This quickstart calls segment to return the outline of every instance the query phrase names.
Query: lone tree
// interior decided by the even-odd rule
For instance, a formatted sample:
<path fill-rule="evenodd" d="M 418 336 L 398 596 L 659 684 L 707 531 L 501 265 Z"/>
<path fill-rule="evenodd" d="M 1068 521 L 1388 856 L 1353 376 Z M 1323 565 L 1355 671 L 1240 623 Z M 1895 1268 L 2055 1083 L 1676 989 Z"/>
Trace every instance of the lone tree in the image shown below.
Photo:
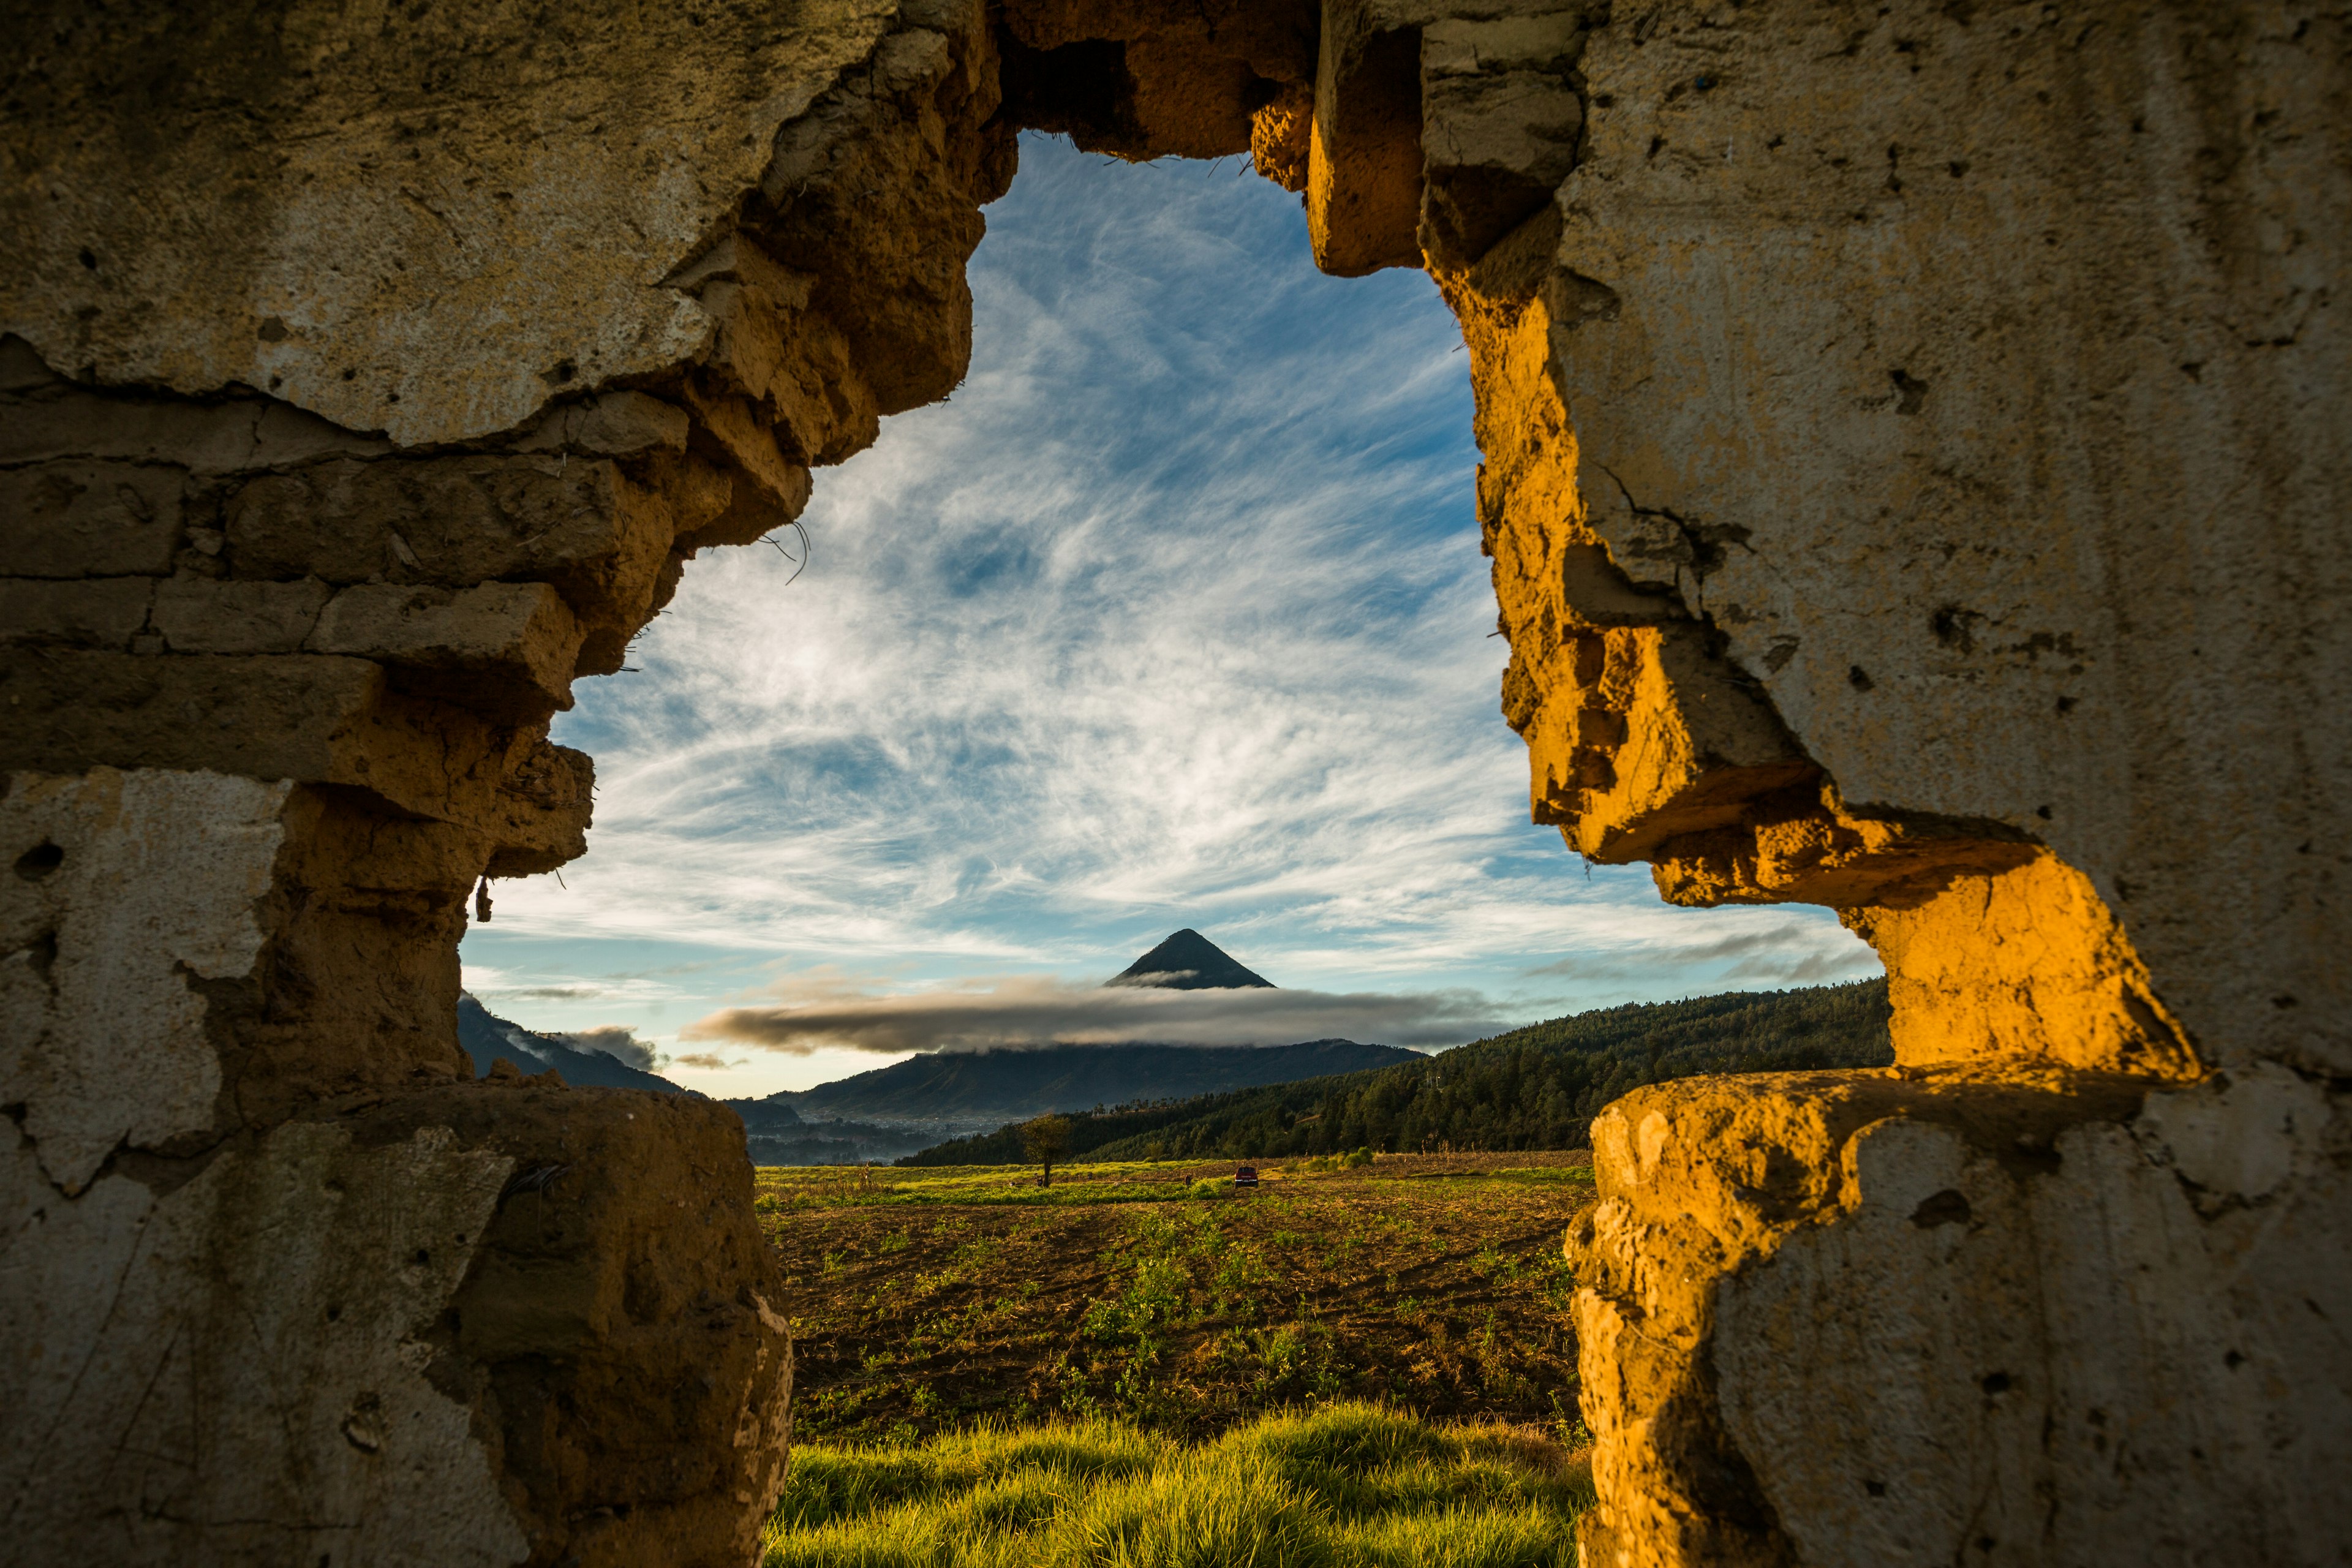
<path fill-rule="evenodd" d="M 1052 1163 L 1068 1150 L 1072 1130 L 1070 1121 L 1061 1114 L 1049 1114 L 1033 1120 L 1023 1125 L 1021 1131 L 1023 1146 L 1027 1158 L 1043 1165 L 1040 1185 L 1050 1185 Z"/>

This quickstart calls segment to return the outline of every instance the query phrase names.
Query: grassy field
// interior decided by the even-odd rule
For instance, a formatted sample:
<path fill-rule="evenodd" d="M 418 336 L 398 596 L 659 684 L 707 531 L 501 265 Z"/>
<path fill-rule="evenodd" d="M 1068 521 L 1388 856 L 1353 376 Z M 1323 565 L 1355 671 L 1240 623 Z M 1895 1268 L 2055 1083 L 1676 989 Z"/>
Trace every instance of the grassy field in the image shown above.
<path fill-rule="evenodd" d="M 758 1172 L 761 1215 L 783 1258 L 797 1341 L 796 1428 L 801 1443 L 908 1445 L 992 1423 L 1015 1428 L 1046 1421 L 1115 1422 L 1169 1439 L 1216 1440 L 1276 1411 L 1371 1400 L 1439 1422 L 1505 1422 L 1575 1440 L 1575 1354 L 1559 1244 L 1564 1228 L 1592 1193 L 1587 1155 L 1387 1156 L 1352 1170 L 1268 1165 L 1256 1193 L 1231 1188 L 1232 1166 L 1139 1163 L 1070 1167 L 1042 1189 L 1033 1174 L 999 1166 L 924 1169 L 768 1168 Z"/>
<path fill-rule="evenodd" d="M 1198 1445 L 1111 1420 L 1061 1422 L 1020 1430 L 983 1427 L 912 1446 L 798 1446 L 784 1496 L 768 1531 L 766 1568 L 1563 1568 L 1574 1562 L 1573 1520 L 1591 1497 L 1587 1469 L 1544 1433 L 1496 1425 L 1443 1429 L 1385 1408 L 1345 1403 L 1245 1423 Z"/>

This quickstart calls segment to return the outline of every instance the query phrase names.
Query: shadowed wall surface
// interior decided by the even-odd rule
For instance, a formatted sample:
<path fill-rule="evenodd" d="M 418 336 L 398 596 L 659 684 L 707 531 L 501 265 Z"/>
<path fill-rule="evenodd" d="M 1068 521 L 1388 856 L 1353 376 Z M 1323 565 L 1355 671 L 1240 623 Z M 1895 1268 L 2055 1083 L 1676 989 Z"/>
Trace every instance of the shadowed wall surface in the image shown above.
<path fill-rule="evenodd" d="M 551 868 L 583 848 L 592 767 L 545 737 L 576 676 L 610 672 L 697 551 L 759 539 L 805 504 L 812 474 L 958 382 L 970 344 L 962 268 L 1026 125 L 1124 156 L 1238 153 L 1300 195 L 1327 270 L 1426 266 L 1462 320 L 1477 391 L 1481 516 L 1512 660 L 1502 707 L 1530 749 L 1532 809 L 1594 859 L 1650 862 L 1668 900 L 1829 904 L 1888 966 L 1897 1068 L 1667 1084 L 1628 1096 L 1595 1124 L 1602 1204 L 1579 1237 L 1584 1397 L 1601 1496 L 1583 1541 L 1589 1563 L 2344 1561 L 2352 1363 L 2333 1304 L 2347 1295 L 2343 868 L 2347 773 L 2345 342 L 2332 309 L 2348 217 L 2345 18 L 2321 5 L 1713 5 L 965 4 L 806 4 L 697 12 L 498 7 L 373 24 L 299 4 L 189 17 L 26 11 L 12 34 L 0 353 L 0 1095 L 13 1129 L 0 1467 L 11 1528 L 49 1554 L 122 1561 L 738 1561 L 783 1464 L 789 1352 L 730 1112 L 624 1092 L 459 1079 L 455 945 L 477 879 Z"/>

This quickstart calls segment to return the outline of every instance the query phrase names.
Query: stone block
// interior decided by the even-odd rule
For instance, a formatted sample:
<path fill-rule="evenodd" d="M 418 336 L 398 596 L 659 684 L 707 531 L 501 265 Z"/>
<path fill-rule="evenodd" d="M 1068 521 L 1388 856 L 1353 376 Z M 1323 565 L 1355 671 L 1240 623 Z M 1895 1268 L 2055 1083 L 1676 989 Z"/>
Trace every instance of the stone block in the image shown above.
<path fill-rule="evenodd" d="M 1546 205 L 1574 167 L 1578 138 L 1583 124 L 1583 104 L 1569 76 L 1582 39 L 1580 10 L 1564 10 L 1547 15 L 1434 21 L 1422 33 L 1421 52 L 1424 196 L 1419 243 L 1434 266 L 1469 267 L 1513 228 Z"/>
<path fill-rule="evenodd" d="M 1303 195 L 1307 187 L 1312 140 L 1314 93 L 1312 84 L 1286 83 L 1272 100 L 1257 109 L 1252 115 L 1251 148 L 1253 166 L 1259 174 L 1287 190 Z"/>
<path fill-rule="evenodd" d="M 1433 8 L 1386 4 L 1380 0 L 1324 0 L 1307 192 L 1310 241 L 1318 268 L 1339 277 L 1362 276 L 1383 268 L 1421 265 L 1418 228 L 1423 195 L 1419 30 Z"/>
<path fill-rule="evenodd" d="M 730 232 L 667 280 L 670 286 L 703 292 L 713 283 L 735 284 L 762 294 L 772 310 L 795 313 L 809 307 L 814 275 L 790 269 L 761 247 L 753 237 L 739 230 Z"/>
<path fill-rule="evenodd" d="M 58 578 L 169 574 L 180 542 L 184 471 L 173 467 L 65 458 L 0 470 L 0 576 Z M 9 416 L 0 411 L 0 434 L 8 429 Z"/>
<path fill-rule="evenodd" d="M 703 547 L 749 544 L 792 520 L 778 505 L 768 489 L 740 475 L 730 463 L 698 453 L 671 467 L 662 475 L 659 492 L 677 527 L 672 548 L 677 554 L 689 555 Z"/>
<path fill-rule="evenodd" d="M 384 686 L 381 667 L 365 659 L 300 655 L 274 657 L 145 657 L 118 653 L 17 649 L 0 655 L 0 767 L 75 773 L 95 765 L 218 771 L 254 778 L 362 783 L 352 771 L 363 758 L 365 722 Z"/>
<path fill-rule="evenodd" d="M 313 577 L 289 582 L 173 578 L 156 585 L 152 628 L 163 637 L 171 652 L 247 655 L 297 652 L 302 648 L 332 590 Z"/>
<path fill-rule="evenodd" d="M 513 757 L 528 750 L 536 738 L 512 721 L 446 701 L 392 690 L 383 666 L 367 658 L 312 654 L 266 656 L 146 656 L 18 646 L 0 650 L 0 768 L 76 773 L 94 766 L 208 770 L 261 779 L 348 786 L 404 813 L 483 828 L 496 822 L 493 799 Z"/>
<path fill-rule="evenodd" d="M 487 829 L 498 846 L 487 871 L 493 877 L 518 877 L 545 873 L 586 853 L 585 833 L 591 822 L 593 804 L 593 761 L 584 752 L 541 742 L 510 766 L 501 782 Z"/>
<path fill-rule="evenodd" d="M 496 579 L 552 582 L 583 618 L 626 618 L 641 609 L 668 551 L 672 531 L 666 507 L 627 481 L 612 460 L 536 455 L 523 458 L 457 457 L 373 462 L 330 462 L 245 483 L 224 506 L 228 561 L 236 575 L 280 579 L 313 575 L 340 585 L 387 580 L 457 588 Z"/>
<path fill-rule="evenodd" d="M 2196 1079 L 2207 1070 L 2184 1025 L 2165 1004 L 2122 927 L 2084 875 L 2040 847 L 2011 846 L 2017 863 L 1989 874 L 1958 865 L 1909 897 L 1882 897 L 1846 914 L 1845 922 L 1869 939 L 1886 968 L 1896 1060 L 1906 1067 L 1950 1066 L 2024 1058 L 2057 1061 L 2071 1067 L 2168 1079 Z"/>
<path fill-rule="evenodd" d="M 388 442 L 338 427 L 317 416 L 269 399 L 247 396 L 205 403 L 152 397 L 134 393 L 102 393 L 63 383 L 0 401 L 0 462 L 12 464 L 79 458 L 172 465 L 207 477 L 322 459 L 333 456 L 369 458 L 391 452 Z"/>
<path fill-rule="evenodd" d="M 310 652 L 358 656 L 383 660 L 403 674 L 403 689 L 446 696 L 449 700 L 500 710 L 569 708 L 571 679 L 581 644 L 582 630 L 559 592 L 545 583 L 487 583 L 465 590 L 377 584 L 345 588 L 328 602 L 306 644 Z"/>
<path fill-rule="evenodd" d="M 779 514 L 779 523 L 798 516 L 810 497 L 812 481 L 808 468 L 789 458 L 779 447 L 775 436 L 747 400 L 740 398 L 712 398 L 693 396 L 696 416 L 702 433 L 740 474 L 763 491 L 767 508 Z"/>
<path fill-rule="evenodd" d="M 656 452 L 682 452 L 686 447 L 689 421 L 682 409 L 644 393 L 620 390 L 551 410 L 530 432 L 510 444 L 516 452 L 564 451 L 591 456 L 634 457 Z"/>
<path fill-rule="evenodd" d="M 0 642 L 45 643 L 128 651 L 133 637 L 146 623 L 158 584 L 148 577 L 119 577 L 60 581 L 0 577 Z"/>
<path fill-rule="evenodd" d="M 1559 824 L 1572 847 L 1607 863 L 1647 858 L 1673 837 L 1738 824 L 1758 798 L 1808 783 L 1817 773 L 1752 689 L 1710 652 L 1704 630 L 1693 622 L 1581 632 L 1561 642 L 1536 673 L 1522 732 L 1529 747 L 1534 818 Z"/>

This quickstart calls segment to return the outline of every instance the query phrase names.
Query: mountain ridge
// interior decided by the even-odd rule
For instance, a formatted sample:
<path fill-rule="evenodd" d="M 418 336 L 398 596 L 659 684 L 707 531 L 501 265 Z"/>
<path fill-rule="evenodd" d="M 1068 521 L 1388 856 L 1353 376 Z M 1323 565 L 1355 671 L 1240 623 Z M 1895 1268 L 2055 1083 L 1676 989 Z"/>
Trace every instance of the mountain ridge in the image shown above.
<path fill-rule="evenodd" d="M 457 1009 L 457 1038 L 474 1063 L 477 1077 L 487 1076 L 494 1060 L 504 1057 L 528 1076 L 554 1069 L 567 1085 L 638 1089 L 704 1098 L 694 1091 L 651 1072 L 637 1068 L 600 1049 L 582 1049 L 562 1037 L 536 1031 L 491 1014 L 471 993 L 461 991 Z"/>
<path fill-rule="evenodd" d="M 1442 1146 L 1460 1150 L 1566 1149 L 1582 1146 L 1598 1109 L 1635 1087 L 1692 1075 L 1892 1065 L 1884 979 L 1788 991 L 1725 993 L 1672 1003 L 1623 1005 L 1545 1021 L 1411 1062 L 1200 1096 L 1172 1104 L 1125 1107 L 1075 1118 L 1067 1160 L 1257 1158 L 1329 1154 L 1362 1147 L 1397 1152 Z M 901 1159 L 908 1165 L 1025 1163 L 1016 1124 L 992 1131 L 953 1140 Z"/>
<path fill-rule="evenodd" d="M 1066 1045 L 932 1052 L 805 1090 L 785 1091 L 759 1103 L 787 1103 L 805 1121 L 824 1119 L 939 1123 L 953 1120 L 966 1131 L 992 1127 L 1003 1120 L 1148 1100 L 1178 1099 L 1418 1060 L 1421 1054 L 1401 1047 L 1328 1039 L 1276 1046 L 1216 1047 L 1156 1043 Z"/>
<path fill-rule="evenodd" d="M 1157 1042 L 1000 1046 L 932 1051 L 805 1089 L 720 1100 L 741 1118 L 754 1163 L 823 1163 L 909 1154 L 943 1141 L 1053 1111 L 1079 1112 L 1109 1105 L 1162 1104 L 1411 1063 L 1422 1055 L 1402 1047 L 1328 1038 L 1276 1045 L 1217 1046 Z M 461 994 L 458 1035 L 480 1075 L 500 1056 L 528 1074 L 555 1069 L 566 1083 L 697 1093 L 590 1045 L 591 1037 L 547 1034 L 499 1018 L 469 994 Z M 1192 928 L 1174 931 L 1107 984 L 1181 990 L 1276 988 Z"/>

